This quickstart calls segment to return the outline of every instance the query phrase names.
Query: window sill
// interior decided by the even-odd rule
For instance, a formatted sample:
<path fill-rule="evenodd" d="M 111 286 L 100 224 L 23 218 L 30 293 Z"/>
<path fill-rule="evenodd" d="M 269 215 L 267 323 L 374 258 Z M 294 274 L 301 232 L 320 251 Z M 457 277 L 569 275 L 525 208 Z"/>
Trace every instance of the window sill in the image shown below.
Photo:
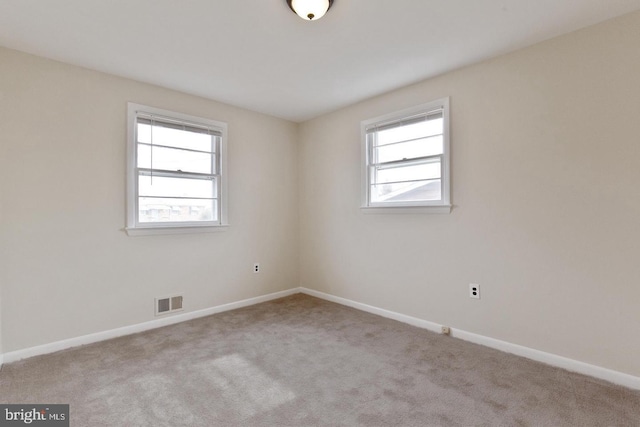
<path fill-rule="evenodd" d="M 222 225 L 218 226 L 192 226 L 170 227 L 137 227 L 139 228 L 128 227 L 124 229 L 128 236 L 138 236 L 161 235 L 184 234 L 196 234 L 205 233 L 222 232 L 227 230 L 228 225 Z"/>
<path fill-rule="evenodd" d="M 431 206 L 362 206 L 361 209 L 362 213 L 371 214 L 386 214 L 390 213 L 397 214 L 449 214 L 452 209 L 452 205 L 433 205 Z"/>

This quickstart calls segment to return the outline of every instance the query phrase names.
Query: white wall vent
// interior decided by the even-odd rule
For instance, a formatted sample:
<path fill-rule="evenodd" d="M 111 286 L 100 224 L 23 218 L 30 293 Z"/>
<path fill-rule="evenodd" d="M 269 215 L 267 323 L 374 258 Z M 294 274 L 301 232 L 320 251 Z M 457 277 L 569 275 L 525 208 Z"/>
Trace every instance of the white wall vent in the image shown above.
<path fill-rule="evenodd" d="M 181 311 L 183 308 L 183 295 L 176 295 L 172 296 L 159 298 L 155 298 L 155 314 L 156 316 L 165 314 L 176 311 Z"/>

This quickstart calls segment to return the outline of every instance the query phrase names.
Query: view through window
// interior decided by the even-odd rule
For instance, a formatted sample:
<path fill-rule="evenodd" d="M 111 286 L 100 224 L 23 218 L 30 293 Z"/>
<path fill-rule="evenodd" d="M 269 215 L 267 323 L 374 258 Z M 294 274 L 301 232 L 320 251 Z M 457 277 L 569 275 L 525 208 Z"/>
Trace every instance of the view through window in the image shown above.
<path fill-rule="evenodd" d="M 396 117 L 370 121 L 364 125 L 366 158 L 366 206 L 404 206 L 441 205 L 448 204 L 448 160 L 447 103 L 441 102 L 434 105 L 426 105 Z"/>
<path fill-rule="evenodd" d="M 133 193 L 130 197 L 134 227 L 210 225 L 221 225 L 221 194 L 222 174 L 221 155 L 224 129 L 212 123 L 185 119 L 183 115 L 179 117 L 168 112 L 147 107 L 135 111 L 132 115 L 132 148 L 130 147 L 131 178 L 130 189 Z"/>

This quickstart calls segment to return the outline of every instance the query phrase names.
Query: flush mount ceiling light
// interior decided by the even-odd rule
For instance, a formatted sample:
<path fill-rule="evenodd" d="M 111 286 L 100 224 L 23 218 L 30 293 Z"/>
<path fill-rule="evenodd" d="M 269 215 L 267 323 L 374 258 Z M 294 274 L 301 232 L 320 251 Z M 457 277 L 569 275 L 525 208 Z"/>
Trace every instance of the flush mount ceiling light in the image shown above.
<path fill-rule="evenodd" d="M 289 6 L 297 15 L 306 20 L 316 20 L 321 18 L 330 8 L 332 6 L 333 0 L 286 0 Z"/>

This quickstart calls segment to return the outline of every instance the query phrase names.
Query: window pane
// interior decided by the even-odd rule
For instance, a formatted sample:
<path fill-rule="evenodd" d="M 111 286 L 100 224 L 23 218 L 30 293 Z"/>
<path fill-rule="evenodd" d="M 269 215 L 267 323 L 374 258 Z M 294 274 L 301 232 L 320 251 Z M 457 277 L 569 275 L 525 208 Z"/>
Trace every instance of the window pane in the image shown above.
<path fill-rule="evenodd" d="M 376 148 L 376 162 L 379 163 L 430 156 L 435 155 L 443 154 L 443 135 L 438 135 L 432 137 L 424 138 L 401 143 L 383 146 Z"/>
<path fill-rule="evenodd" d="M 218 221 L 217 204 L 217 200 L 189 199 L 161 198 L 151 198 L 139 197 L 139 222 L 143 223 L 154 222 L 188 222 L 211 221 Z"/>
<path fill-rule="evenodd" d="M 371 186 L 371 202 L 400 202 L 423 201 L 436 201 L 441 200 L 441 179 L 429 180 L 414 182 L 409 182 L 393 184 L 380 184 Z"/>
<path fill-rule="evenodd" d="M 215 144 L 211 144 L 217 136 L 209 135 L 205 133 L 199 133 L 175 129 L 167 128 L 159 126 L 153 126 L 153 135 L 151 125 L 139 123 L 137 125 L 137 142 L 151 144 L 163 145 L 180 148 L 210 152 L 215 151 Z"/>
<path fill-rule="evenodd" d="M 388 183 L 405 181 L 428 180 L 441 178 L 441 167 L 440 160 L 432 162 L 407 166 L 400 166 L 391 168 L 377 169 L 373 178 L 372 182 L 376 184 Z"/>
<path fill-rule="evenodd" d="M 398 142 L 425 137 L 439 135 L 443 133 L 443 124 L 444 122 L 442 118 L 438 118 L 405 126 L 388 129 L 377 132 L 377 146 Z"/>
<path fill-rule="evenodd" d="M 201 173 L 208 174 L 215 173 L 212 169 L 212 160 L 214 155 L 210 154 L 153 146 L 138 144 L 138 167 L 142 168 Z"/>
<path fill-rule="evenodd" d="M 173 197 L 206 198 L 213 198 L 217 197 L 217 187 L 214 179 L 209 180 L 155 176 L 151 176 L 139 175 L 139 182 L 138 193 L 140 196 Z"/>

